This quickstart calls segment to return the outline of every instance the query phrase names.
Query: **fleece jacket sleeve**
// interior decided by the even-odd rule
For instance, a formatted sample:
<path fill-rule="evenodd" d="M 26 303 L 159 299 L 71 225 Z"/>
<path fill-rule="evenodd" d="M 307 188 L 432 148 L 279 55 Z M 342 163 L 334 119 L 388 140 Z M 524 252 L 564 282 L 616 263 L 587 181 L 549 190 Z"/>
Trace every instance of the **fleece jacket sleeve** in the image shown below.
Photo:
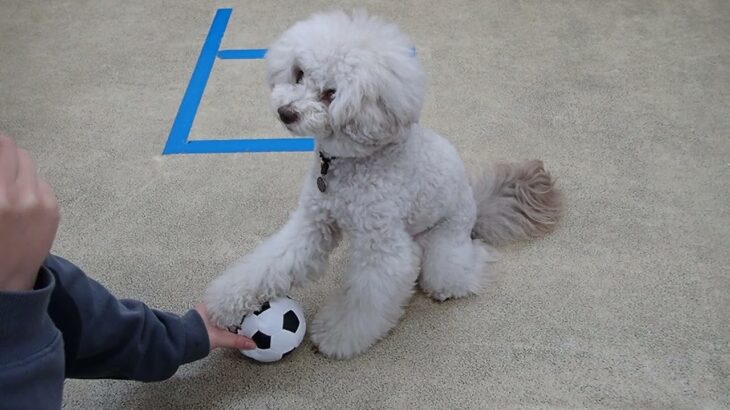
<path fill-rule="evenodd" d="M 61 335 L 49 317 L 46 310 L 54 287 L 54 277 L 46 270 L 41 268 L 34 290 L 26 292 L 0 292 L 0 409 L 36 409 L 59 408 L 62 400 L 64 373 L 63 343 Z"/>
<path fill-rule="evenodd" d="M 48 308 L 49 316 L 63 336 L 65 363 L 65 376 L 72 378 L 102 378 L 131 379 L 141 381 L 158 381 L 166 379 L 173 375 L 180 365 L 203 358 L 209 353 L 209 339 L 203 320 L 195 310 L 188 311 L 183 317 L 149 308 L 138 300 L 118 300 L 96 281 L 88 277 L 76 266 L 61 257 L 49 256 L 44 265 L 56 282 Z"/>

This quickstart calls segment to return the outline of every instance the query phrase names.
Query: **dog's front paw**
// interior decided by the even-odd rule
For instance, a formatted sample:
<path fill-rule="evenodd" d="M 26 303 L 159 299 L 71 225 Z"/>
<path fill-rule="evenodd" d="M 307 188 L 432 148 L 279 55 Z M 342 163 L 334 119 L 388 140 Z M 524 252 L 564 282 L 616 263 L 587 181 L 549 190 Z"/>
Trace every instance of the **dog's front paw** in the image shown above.
<path fill-rule="evenodd" d="M 351 358 L 365 351 L 378 340 L 379 335 L 375 334 L 367 323 L 363 321 L 363 317 L 356 312 L 351 312 L 341 303 L 327 304 L 317 315 L 313 321 L 310 328 L 311 339 L 319 352 L 332 359 L 346 359 Z"/>
<path fill-rule="evenodd" d="M 215 324 L 222 328 L 227 328 L 240 326 L 243 316 L 259 308 L 260 304 L 257 299 L 255 290 L 242 287 L 235 277 L 228 275 L 223 275 L 214 280 L 207 289 L 204 295 L 203 301 L 207 308 L 211 318 Z"/>

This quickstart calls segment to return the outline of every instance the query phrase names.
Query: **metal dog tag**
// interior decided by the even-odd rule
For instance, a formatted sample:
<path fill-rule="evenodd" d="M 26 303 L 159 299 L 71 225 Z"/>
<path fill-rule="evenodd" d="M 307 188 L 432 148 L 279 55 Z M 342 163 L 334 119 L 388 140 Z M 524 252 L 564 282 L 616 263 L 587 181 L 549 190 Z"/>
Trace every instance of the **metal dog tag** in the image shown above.
<path fill-rule="evenodd" d="M 321 176 L 317 178 L 317 186 L 320 192 L 324 193 L 326 191 L 327 185 L 325 179 Z"/>

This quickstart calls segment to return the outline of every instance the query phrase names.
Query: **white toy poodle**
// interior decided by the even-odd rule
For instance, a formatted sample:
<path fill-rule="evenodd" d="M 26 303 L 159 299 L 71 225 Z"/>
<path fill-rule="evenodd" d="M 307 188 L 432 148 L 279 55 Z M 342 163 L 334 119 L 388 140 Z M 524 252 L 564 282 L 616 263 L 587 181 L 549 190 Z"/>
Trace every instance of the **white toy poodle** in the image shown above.
<path fill-rule="evenodd" d="M 295 135 L 315 136 L 316 152 L 296 209 L 285 226 L 212 282 L 203 298 L 214 320 L 221 326 L 238 326 L 244 314 L 257 310 L 264 301 L 287 294 L 291 288 L 315 280 L 327 269 L 328 256 L 344 233 L 350 238 L 351 252 L 343 290 L 319 311 L 311 325 L 311 338 L 321 353 L 334 358 L 349 358 L 365 351 L 397 325 L 417 282 L 426 294 L 439 301 L 478 293 L 485 279 L 488 253 L 484 243 L 491 245 L 537 236 L 553 228 L 561 212 L 560 194 L 540 161 L 498 165 L 495 171 L 470 182 L 457 150 L 443 137 L 419 124 L 426 79 L 411 42 L 396 26 L 360 11 L 350 15 L 340 11 L 316 14 L 288 29 L 268 50 L 266 58 L 272 105 L 282 123 Z"/>

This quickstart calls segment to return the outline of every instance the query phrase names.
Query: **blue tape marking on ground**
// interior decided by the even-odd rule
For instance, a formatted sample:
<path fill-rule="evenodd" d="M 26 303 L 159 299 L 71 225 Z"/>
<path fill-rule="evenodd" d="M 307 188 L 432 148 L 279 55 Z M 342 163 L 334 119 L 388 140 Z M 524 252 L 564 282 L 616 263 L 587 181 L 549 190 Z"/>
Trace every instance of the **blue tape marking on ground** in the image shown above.
<path fill-rule="evenodd" d="M 240 50 L 220 50 L 218 53 L 218 57 L 221 59 L 264 59 L 267 49 L 242 49 Z"/>
<path fill-rule="evenodd" d="M 313 151 L 315 144 L 312 138 L 243 139 L 219 140 L 188 140 L 192 126 L 214 64 L 217 57 L 224 60 L 237 59 L 264 59 L 267 49 L 220 50 L 220 46 L 233 10 L 231 8 L 217 10 L 181 103 L 162 155 L 179 154 L 228 153 L 241 152 L 262 152 Z M 414 46 L 412 50 L 415 56 L 416 50 Z"/>
<path fill-rule="evenodd" d="M 233 9 L 218 9 L 216 13 L 203 46 L 189 83 L 182 100 L 176 117 L 173 123 L 163 154 L 179 151 L 185 145 L 204 91 L 231 14 Z"/>
<path fill-rule="evenodd" d="M 228 50 L 220 50 L 218 53 L 218 58 L 223 59 L 264 59 L 267 49 L 240 49 L 238 50 L 232 49 Z M 411 46 L 411 51 L 412 55 L 416 56 L 416 48 Z"/>
<path fill-rule="evenodd" d="M 304 152 L 313 151 L 315 144 L 313 139 L 309 138 L 282 138 L 278 139 L 211 140 L 192 140 L 180 147 L 173 147 L 173 150 L 167 154 L 199 154 L 222 153 L 249 153 L 272 152 Z"/>
<path fill-rule="evenodd" d="M 312 151 L 314 147 L 314 140 L 310 138 L 247 139 L 219 140 L 188 140 L 191 129 L 206 86 L 216 58 L 227 59 L 260 59 L 264 57 L 267 49 L 233 50 L 220 50 L 220 45 L 232 13 L 232 8 L 217 10 L 206 38 L 204 42 L 197 62 L 182 100 L 163 151 L 163 155 L 179 154 L 203 154 L 214 153 Z"/>

